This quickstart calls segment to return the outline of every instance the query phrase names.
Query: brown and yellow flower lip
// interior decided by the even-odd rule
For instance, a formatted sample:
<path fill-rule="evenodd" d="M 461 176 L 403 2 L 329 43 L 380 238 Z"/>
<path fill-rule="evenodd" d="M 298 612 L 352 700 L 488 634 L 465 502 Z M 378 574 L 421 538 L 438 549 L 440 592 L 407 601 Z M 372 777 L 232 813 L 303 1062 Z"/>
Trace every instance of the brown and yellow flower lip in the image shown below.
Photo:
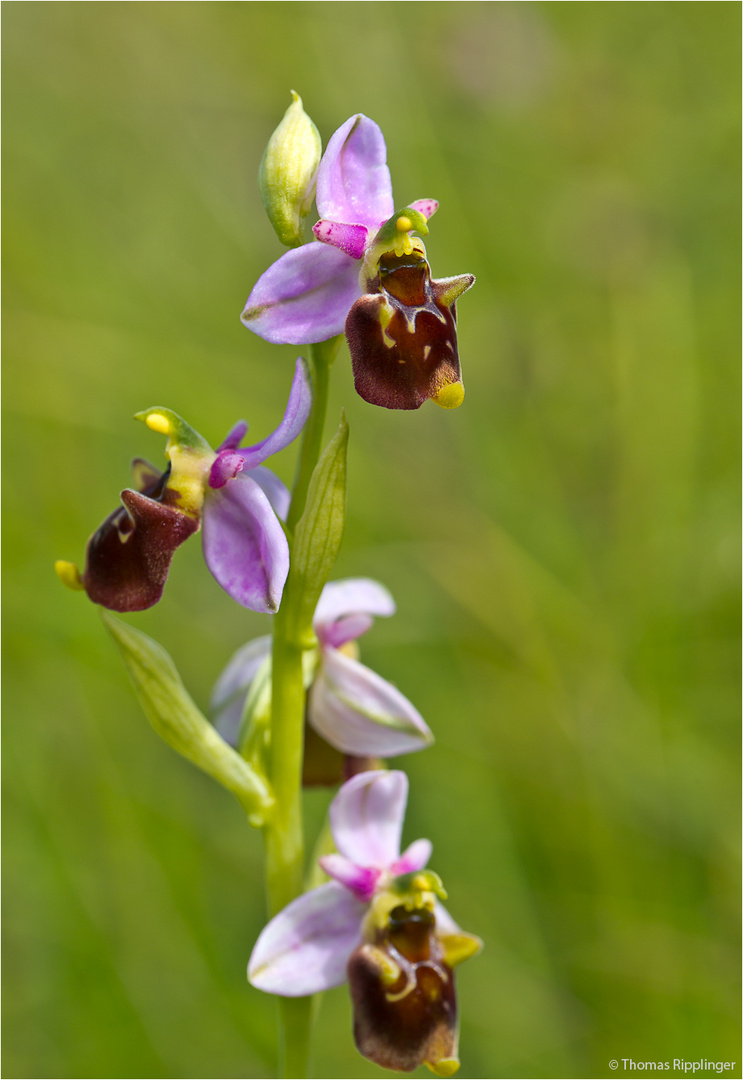
<path fill-rule="evenodd" d="M 135 475 L 147 480 L 140 491 L 125 489 L 120 496 L 123 505 L 110 514 L 88 542 L 85 568 L 81 580 L 90 599 L 108 609 L 121 612 L 144 610 L 155 604 L 161 597 L 174 551 L 199 528 L 199 519 L 186 513 L 175 505 L 179 495 L 168 487 L 170 468 L 161 474 L 139 461 L 135 463 Z"/>
<path fill-rule="evenodd" d="M 452 1075 L 458 1067 L 457 1007 L 453 971 L 445 962 L 443 950 L 437 935 L 435 914 L 425 906 L 411 910 L 400 904 L 390 912 L 386 928 L 378 931 L 375 942 L 365 942 L 355 949 L 349 961 L 348 974 L 354 1014 L 354 1035 L 357 1047 L 364 1056 L 385 1068 L 408 1072 L 425 1063 L 438 1075 Z"/>
<path fill-rule="evenodd" d="M 352 360 L 356 391 L 369 403 L 391 409 L 416 410 L 429 398 L 447 409 L 460 405 L 464 396 L 456 333 L 456 299 L 474 283 L 474 275 L 465 275 L 440 281 L 432 279 L 428 263 L 418 251 L 406 255 L 386 254 L 379 259 L 379 272 L 369 291 L 354 303 L 347 317 L 345 329 Z"/>

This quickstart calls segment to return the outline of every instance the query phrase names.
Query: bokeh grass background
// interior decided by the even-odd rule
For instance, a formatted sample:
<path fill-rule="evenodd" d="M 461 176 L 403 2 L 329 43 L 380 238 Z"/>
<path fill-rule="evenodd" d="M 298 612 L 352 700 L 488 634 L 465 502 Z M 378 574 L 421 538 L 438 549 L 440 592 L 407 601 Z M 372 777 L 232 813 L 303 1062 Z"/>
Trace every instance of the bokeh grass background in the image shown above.
<path fill-rule="evenodd" d="M 355 397 L 345 345 L 335 368 L 330 418 L 346 407 L 351 430 L 347 529 L 335 576 L 372 575 L 391 587 L 400 611 L 365 637 L 362 657 L 414 700 L 438 736 L 434 749 L 402 761 L 412 780 L 405 840 L 428 835 L 457 920 L 487 941 L 483 955 L 460 970 L 462 1077 L 607 1077 L 611 1058 L 740 1060 L 738 1037 L 738 234 L 740 5 L 734 3 L 12 3 L 4 4 L 5 478 L 5 1077 L 271 1077 L 275 1064 L 274 1001 L 246 985 L 245 964 L 264 917 L 261 843 L 229 796 L 166 748 L 148 727 L 92 604 L 58 585 L 53 559 L 82 560 L 86 538 L 115 505 L 135 454 L 161 460 L 162 440 L 129 418 L 144 406 L 169 404 L 215 444 L 241 415 L 261 439 L 281 416 L 297 350 L 257 340 L 237 320 L 250 286 L 281 250 L 263 214 L 254 178 L 261 152 L 296 88 L 325 139 L 354 111 L 372 116 L 385 131 L 397 204 L 430 195 L 441 200 L 427 247 L 437 276 L 474 271 L 478 284 L 458 305 L 467 400 L 459 411 L 385 412 Z M 207 574 L 197 540 L 177 552 L 163 603 L 130 620 L 165 644 L 201 705 L 226 658 L 247 638 L 267 631 L 266 619 L 237 608 Z M 319 1077 L 382 1076 L 353 1050 L 346 990 L 325 994 L 318 1023 L 314 1069 Z M 317 828 L 329 796 L 307 797 L 309 823 Z M 289 482 L 293 448 L 274 462 Z"/>

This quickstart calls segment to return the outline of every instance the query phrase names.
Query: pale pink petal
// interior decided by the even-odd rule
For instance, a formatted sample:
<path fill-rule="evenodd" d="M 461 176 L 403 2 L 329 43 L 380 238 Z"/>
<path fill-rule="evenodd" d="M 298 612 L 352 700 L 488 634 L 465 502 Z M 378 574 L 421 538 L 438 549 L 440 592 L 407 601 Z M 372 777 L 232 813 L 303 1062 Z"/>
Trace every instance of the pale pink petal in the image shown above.
<path fill-rule="evenodd" d="M 202 536 L 205 561 L 218 583 L 241 605 L 255 611 L 274 614 L 278 608 L 289 568 L 288 544 L 282 527 L 266 495 L 258 483 L 243 471 L 218 490 L 208 489 L 202 517 Z"/>
<path fill-rule="evenodd" d="M 217 448 L 218 452 L 227 449 L 233 450 L 237 448 L 247 432 L 248 428 L 248 423 L 244 420 L 240 420 L 232 427 L 223 441 Z"/>
<path fill-rule="evenodd" d="M 236 745 L 245 700 L 252 681 L 271 650 L 271 636 L 266 636 L 251 641 L 237 650 L 223 671 L 213 689 L 211 698 L 210 709 L 216 729 L 232 746 Z"/>
<path fill-rule="evenodd" d="M 367 632 L 373 624 L 373 617 L 367 614 L 355 613 L 342 618 L 334 622 L 327 624 L 317 632 L 319 639 L 323 645 L 339 648 L 343 645 L 358 638 Z"/>
<path fill-rule="evenodd" d="M 391 616 L 396 610 L 395 602 L 387 589 L 376 581 L 366 578 L 351 578 L 328 583 L 324 588 L 317 605 L 313 621 L 314 629 L 321 641 L 336 647 L 359 636 L 371 625 L 371 616 Z M 354 625 L 355 632 L 345 632 L 339 624 L 359 615 L 367 617 Z"/>
<path fill-rule="evenodd" d="M 211 706 L 213 710 L 219 709 L 237 693 L 247 694 L 251 682 L 263 662 L 270 652 L 272 639 L 269 634 L 255 639 L 242 646 L 235 652 L 217 680 L 211 695 Z"/>
<path fill-rule="evenodd" d="M 287 487 L 270 469 L 264 466 L 257 466 L 249 470 L 249 477 L 260 485 L 277 515 L 282 521 L 286 519 L 291 499 L 291 495 Z"/>
<path fill-rule="evenodd" d="M 308 719 L 317 732 L 328 742 L 344 753 L 359 756 L 391 757 L 417 751 L 431 745 L 433 737 L 427 725 L 410 701 L 396 688 L 370 669 L 336 649 L 324 647 L 322 661 L 309 695 Z"/>
<path fill-rule="evenodd" d="M 463 933 L 461 929 L 451 916 L 446 908 L 436 899 L 434 910 L 437 934 L 440 936 L 446 936 Z"/>
<path fill-rule="evenodd" d="M 351 953 L 361 940 L 361 923 L 368 907 L 337 882 L 329 882 L 297 898 L 270 921 L 259 936 L 249 962 L 248 978 L 252 985 L 267 992 L 289 997 L 305 996 L 334 987 L 346 981 L 346 966 Z"/>
<path fill-rule="evenodd" d="M 218 453 L 209 473 L 208 482 L 210 488 L 216 489 L 222 488 L 230 479 L 234 479 L 244 467 L 244 462 L 241 455 L 229 449 L 223 449 Z"/>
<path fill-rule="evenodd" d="M 401 856 L 388 868 L 393 876 L 399 876 L 423 869 L 429 861 L 432 850 L 432 843 L 426 839 L 419 839 L 411 844 Z"/>
<path fill-rule="evenodd" d="M 360 900 L 368 903 L 373 895 L 377 883 L 382 871 L 371 867 L 364 867 L 358 866 L 340 854 L 329 854 L 319 858 L 318 862 L 326 874 L 342 884 L 347 888 Z"/>
<path fill-rule="evenodd" d="M 294 375 L 284 416 L 277 429 L 257 444 L 247 448 L 241 448 L 237 451 L 243 458 L 244 468 L 252 470 L 273 454 L 285 448 L 299 435 L 308 417 L 312 402 L 311 380 L 307 362 L 300 356 L 296 362 Z"/>
<path fill-rule="evenodd" d="M 369 230 L 363 225 L 350 224 L 330 221 L 321 218 L 312 228 L 313 233 L 318 241 L 334 246 L 355 259 L 361 259 L 364 253 L 369 236 Z"/>
<path fill-rule="evenodd" d="M 329 141 L 318 171 L 316 200 L 319 216 L 332 221 L 363 224 L 376 233 L 381 224 L 391 217 L 394 211 L 390 173 L 386 163 L 386 146 L 381 130 L 377 124 L 361 113 L 348 119 L 333 135 Z"/>
<path fill-rule="evenodd" d="M 408 779 L 404 772 L 396 771 L 376 770 L 358 774 L 343 785 L 330 806 L 329 815 L 331 830 L 339 853 L 357 865 L 385 869 L 399 857 L 400 842 L 408 792 Z"/>
<path fill-rule="evenodd" d="M 416 210 L 424 216 L 427 220 L 431 218 L 438 208 L 439 205 L 437 201 L 433 199 L 421 199 L 410 204 L 410 208 Z"/>

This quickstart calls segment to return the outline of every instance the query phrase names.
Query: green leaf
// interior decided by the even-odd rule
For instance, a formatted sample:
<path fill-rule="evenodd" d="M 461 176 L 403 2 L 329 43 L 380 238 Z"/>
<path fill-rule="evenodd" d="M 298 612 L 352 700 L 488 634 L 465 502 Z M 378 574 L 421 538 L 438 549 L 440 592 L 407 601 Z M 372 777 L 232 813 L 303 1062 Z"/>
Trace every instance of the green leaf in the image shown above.
<path fill-rule="evenodd" d="M 101 609 L 102 618 L 116 645 L 132 680 L 137 696 L 150 723 L 165 742 L 220 783 L 235 795 L 248 813 L 251 824 L 261 826 L 273 801 L 267 781 L 225 742 L 199 710 L 184 687 L 173 661 L 161 646 L 146 635 Z"/>
<path fill-rule="evenodd" d="M 316 642 L 312 630 L 312 620 L 317 602 L 334 564 L 341 542 L 345 520 L 346 482 L 346 457 L 348 437 L 348 425 L 342 413 L 339 428 L 323 452 L 312 475 L 303 514 L 297 524 L 292 551 L 290 574 L 291 587 L 289 595 L 300 598 L 296 606 L 287 616 L 288 638 L 306 649 Z"/>

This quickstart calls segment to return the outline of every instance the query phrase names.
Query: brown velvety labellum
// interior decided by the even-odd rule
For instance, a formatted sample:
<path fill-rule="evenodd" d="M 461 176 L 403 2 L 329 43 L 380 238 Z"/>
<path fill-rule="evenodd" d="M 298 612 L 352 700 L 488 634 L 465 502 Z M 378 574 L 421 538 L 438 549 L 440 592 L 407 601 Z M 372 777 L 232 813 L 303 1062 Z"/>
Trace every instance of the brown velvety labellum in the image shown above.
<path fill-rule="evenodd" d="M 141 492 L 127 489 L 120 494 L 124 505 L 113 512 L 93 535 L 88 543 L 83 580 L 89 599 L 111 610 L 122 612 L 143 610 L 155 604 L 161 597 L 174 550 L 198 529 L 200 523 L 173 506 L 164 504 L 175 498 L 175 493 L 166 488 L 169 469 Z"/>
<path fill-rule="evenodd" d="M 411 912 L 400 906 L 391 912 L 389 930 L 381 934 L 374 946 L 360 945 L 349 959 L 348 972 L 354 1015 L 354 1035 L 358 1049 L 366 1057 L 385 1068 L 410 1072 L 425 1062 L 434 1062 L 457 1057 L 457 1011 L 453 972 L 443 961 L 440 946 L 435 936 L 435 921 L 427 910 Z M 385 985 L 379 963 L 375 956 L 375 949 L 381 950 L 401 968 L 400 978 L 390 986 Z"/>
<path fill-rule="evenodd" d="M 440 300 L 443 289 L 431 279 L 427 262 L 415 254 L 408 257 L 383 256 L 380 262 L 378 279 L 370 291 L 354 303 L 347 318 L 345 329 L 352 360 L 356 390 L 369 403 L 392 409 L 416 409 L 447 385 L 462 380 L 457 348 L 455 311 Z"/>

